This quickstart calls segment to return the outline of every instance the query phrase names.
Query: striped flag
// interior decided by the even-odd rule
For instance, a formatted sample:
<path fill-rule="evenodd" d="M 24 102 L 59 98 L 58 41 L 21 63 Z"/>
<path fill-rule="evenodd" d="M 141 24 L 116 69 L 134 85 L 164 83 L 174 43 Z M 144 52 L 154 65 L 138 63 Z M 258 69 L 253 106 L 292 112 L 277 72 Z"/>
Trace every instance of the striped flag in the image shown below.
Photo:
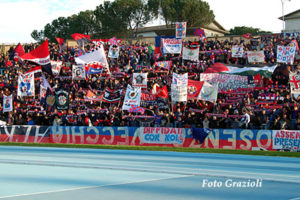
<path fill-rule="evenodd" d="M 168 70 L 170 70 L 171 64 L 172 66 L 172 61 L 158 61 L 160 62 L 155 62 L 155 64 L 154 65 L 161 68 Z"/>

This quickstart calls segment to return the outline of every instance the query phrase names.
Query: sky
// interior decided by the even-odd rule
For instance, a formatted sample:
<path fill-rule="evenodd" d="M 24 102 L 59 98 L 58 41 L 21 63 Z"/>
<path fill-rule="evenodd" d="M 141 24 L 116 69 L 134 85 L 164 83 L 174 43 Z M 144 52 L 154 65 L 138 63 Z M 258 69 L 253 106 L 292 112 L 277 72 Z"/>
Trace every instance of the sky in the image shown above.
<path fill-rule="evenodd" d="M 5 43 L 20 43 L 34 42 L 30 35 L 34 29 L 41 30 L 46 24 L 59 17 L 62 16 L 66 17 L 88 9 L 93 10 L 105 0 L 0 0 L 0 44 Z M 282 31 L 282 21 L 278 19 L 282 14 L 282 7 L 281 0 L 204 0 L 209 3 L 211 8 L 214 12 L 215 18 L 225 29 L 229 30 L 236 26 L 249 26 L 267 31 L 278 32 Z M 284 0 L 284 13 L 287 14 L 296 10 L 300 9 L 300 0 Z M 150 24 L 158 24 L 157 20 Z"/>

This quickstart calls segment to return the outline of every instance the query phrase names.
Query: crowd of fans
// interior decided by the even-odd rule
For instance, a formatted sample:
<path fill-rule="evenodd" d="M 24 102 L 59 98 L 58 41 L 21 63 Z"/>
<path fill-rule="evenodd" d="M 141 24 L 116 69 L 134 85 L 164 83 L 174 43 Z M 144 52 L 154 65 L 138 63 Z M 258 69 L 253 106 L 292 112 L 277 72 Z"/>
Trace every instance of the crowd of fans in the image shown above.
<path fill-rule="evenodd" d="M 75 62 L 75 58 L 79 53 L 78 47 L 69 47 L 61 53 L 57 44 L 49 43 L 50 59 L 63 61 L 63 66 L 58 76 L 52 76 L 45 74 L 48 81 L 54 92 L 63 89 L 69 92 L 70 103 L 68 110 L 58 110 L 54 108 L 45 108 L 40 102 L 39 94 L 41 79 L 37 78 L 35 82 L 35 97 L 17 97 L 18 73 L 23 73 L 33 67 L 34 63 L 22 62 L 14 57 L 14 48 L 0 55 L 0 66 L 1 70 L 0 81 L 0 103 L 4 95 L 13 95 L 13 112 L 3 112 L 2 102 L 0 108 L 0 119 L 8 125 L 48 125 L 105 126 L 142 126 L 224 128 L 275 129 L 300 130 L 300 116 L 299 112 L 300 98 L 296 99 L 290 93 L 289 80 L 289 72 L 300 72 L 300 66 L 297 59 L 294 65 L 278 64 L 277 68 L 271 77 L 263 77 L 261 82 L 251 88 L 245 88 L 235 91 L 223 91 L 218 93 L 218 99 L 216 103 L 194 100 L 178 103 L 172 103 L 171 95 L 160 104 L 156 102 L 151 104 L 144 102 L 140 105 L 146 108 L 144 113 L 131 113 L 122 110 L 122 106 L 124 95 L 127 85 L 131 84 L 133 72 L 148 72 L 148 89 L 143 89 L 143 93 L 150 94 L 154 84 L 161 86 L 167 86 L 169 93 L 171 88 L 172 73 L 188 73 L 190 79 L 199 80 L 199 75 L 212 65 L 217 62 L 247 66 L 247 57 L 241 58 L 232 58 L 230 53 L 232 45 L 243 43 L 244 51 L 251 50 L 263 50 L 265 54 L 265 64 L 276 64 L 276 57 L 277 45 L 288 45 L 293 38 L 299 41 L 299 37 L 283 36 L 278 34 L 262 36 L 258 39 L 236 41 L 220 40 L 219 39 L 200 41 L 199 63 L 184 60 L 178 55 L 165 54 L 159 57 L 154 53 L 155 45 L 140 42 L 132 45 L 121 43 L 119 59 L 108 59 L 111 76 L 105 73 L 90 75 L 84 80 L 72 80 L 72 67 Z M 86 93 L 91 90 L 95 95 L 102 96 L 106 87 L 112 90 L 123 89 L 123 96 L 117 103 L 107 103 L 99 101 L 85 101 Z M 173 61 L 169 71 L 161 70 L 153 65 L 157 61 L 169 61 Z M 34 49 L 38 44 L 23 45 L 26 53 Z M 87 44 L 85 51 L 92 49 L 94 44 Z M 104 50 L 108 51 L 109 46 L 106 42 Z"/>

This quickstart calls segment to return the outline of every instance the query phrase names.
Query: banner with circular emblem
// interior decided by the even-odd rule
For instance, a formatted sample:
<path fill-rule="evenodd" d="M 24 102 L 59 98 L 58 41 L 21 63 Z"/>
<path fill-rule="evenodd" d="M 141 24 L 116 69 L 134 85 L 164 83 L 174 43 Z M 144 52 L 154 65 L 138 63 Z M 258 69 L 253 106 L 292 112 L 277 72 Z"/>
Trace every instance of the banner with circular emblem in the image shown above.
<path fill-rule="evenodd" d="M 57 92 L 56 93 L 55 100 L 57 109 L 60 110 L 64 110 L 68 109 L 69 105 L 69 93 L 67 91 L 61 90 Z"/>

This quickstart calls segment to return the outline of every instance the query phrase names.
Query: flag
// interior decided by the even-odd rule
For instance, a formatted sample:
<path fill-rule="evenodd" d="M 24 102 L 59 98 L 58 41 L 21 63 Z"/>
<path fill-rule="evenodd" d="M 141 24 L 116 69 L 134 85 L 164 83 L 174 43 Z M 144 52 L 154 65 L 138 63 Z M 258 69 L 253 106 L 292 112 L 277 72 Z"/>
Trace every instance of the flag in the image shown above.
<path fill-rule="evenodd" d="M 86 95 L 85 100 L 90 101 L 102 101 L 102 97 L 100 96 L 95 95 L 92 91 L 88 90 L 87 94 Z"/>
<path fill-rule="evenodd" d="M 52 74 L 52 73 L 50 61 L 50 57 L 48 43 L 48 39 L 46 39 L 41 45 L 32 51 L 19 57 L 23 60 L 25 60 L 33 62 L 41 66 L 43 71 L 49 73 L 51 76 Z"/>
<path fill-rule="evenodd" d="M 172 84 L 179 86 L 187 86 L 188 82 L 188 73 L 182 74 L 173 73 L 172 82 Z"/>
<path fill-rule="evenodd" d="M 196 30 L 195 28 L 194 34 L 195 36 L 199 36 L 199 38 L 205 37 L 206 36 L 204 30 L 204 29 L 197 28 Z"/>
<path fill-rule="evenodd" d="M 92 43 L 91 38 L 90 40 L 90 35 L 88 35 L 77 33 L 72 34 L 71 36 L 77 43 L 80 49 L 81 48 L 84 52 L 84 45 L 88 43 Z"/>
<path fill-rule="evenodd" d="M 114 36 L 113 38 L 109 39 L 108 43 L 111 45 L 113 45 L 117 46 L 121 43 L 121 39 L 118 39 Z"/>
<path fill-rule="evenodd" d="M 12 95 L 6 96 L 7 95 L 3 95 L 3 113 L 5 112 L 9 112 L 13 111 L 13 102 Z"/>
<path fill-rule="evenodd" d="M 188 80 L 187 95 L 188 100 L 198 99 L 198 97 L 204 83 L 205 82 L 201 81 Z"/>
<path fill-rule="evenodd" d="M 154 65 L 155 66 L 168 70 L 170 70 L 171 64 L 172 66 L 172 61 L 161 61 L 159 62 L 155 62 Z"/>
<path fill-rule="evenodd" d="M 65 42 L 63 38 L 60 38 L 56 37 L 56 39 L 59 45 L 59 52 L 61 53 L 66 49 L 65 44 Z"/>
<path fill-rule="evenodd" d="M 206 138 L 212 130 L 211 129 L 203 128 L 192 128 L 191 130 L 193 138 L 197 140 L 198 140 L 198 141 L 201 145 L 205 140 Z"/>
<path fill-rule="evenodd" d="M 246 39 L 251 39 L 252 35 L 249 33 L 245 33 L 247 34 L 243 34 L 242 37 Z"/>
<path fill-rule="evenodd" d="M 261 83 L 261 76 L 258 72 L 258 74 L 254 76 L 254 83 L 258 85 Z"/>
<path fill-rule="evenodd" d="M 106 68 L 104 64 L 102 63 L 95 63 L 91 64 L 86 64 L 85 67 L 85 71 L 87 75 L 92 74 L 99 74 L 104 73 L 104 69 Z"/>
<path fill-rule="evenodd" d="M 85 80 L 86 78 L 86 74 L 85 67 L 82 65 L 73 65 L 72 70 L 72 79 L 75 80 Z"/>
<path fill-rule="evenodd" d="M 135 105 L 131 105 L 131 106 L 128 111 L 131 113 L 134 112 L 143 114 L 144 113 L 146 109 L 142 107 Z"/>
<path fill-rule="evenodd" d="M 187 100 L 187 84 L 185 85 L 181 85 L 171 84 L 171 94 L 172 102 L 186 102 Z"/>
<path fill-rule="evenodd" d="M 87 64 L 96 62 L 100 62 L 106 64 L 104 65 L 108 66 L 108 64 L 106 56 L 103 45 L 100 45 L 99 47 L 93 50 L 92 50 L 81 56 L 75 57 L 75 62 L 78 64 Z"/>
<path fill-rule="evenodd" d="M 24 55 L 25 53 L 25 52 L 21 44 L 19 43 L 16 47 L 14 51 L 15 51 L 15 55 L 16 57 L 20 57 Z"/>
<path fill-rule="evenodd" d="M 298 43 L 296 39 L 292 40 L 291 43 L 293 43 L 296 48 L 296 51 L 299 51 L 299 47 Z"/>
<path fill-rule="evenodd" d="M 218 94 L 218 84 L 214 85 L 209 84 L 211 83 L 205 82 L 204 83 L 202 87 L 199 95 L 199 99 L 201 100 L 213 102 L 216 102 Z"/>
<path fill-rule="evenodd" d="M 127 88 L 123 103 L 122 110 L 129 110 L 132 106 L 140 106 L 141 94 L 141 88 L 139 87 L 135 87 L 135 88 L 128 85 Z"/>
<path fill-rule="evenodd" d="M 18 86 L 17 95 L 22 97 L 25 96 L 34 96 L 35 94 L 34 77 L 34 73 L 28 73 L 26 74 L 19 74 L 18 81 Z"/>
<path fill-rule="evenodd" d="M 38 67 L 33 67 L 29 69 L 29 70 L 24 73 L 25 74 L 31 73 L 35 73 L 42 72 L 42 70 L 41 66 L 36 66 Z"/>
<path fill-rule="evenodd" d="M 157 86 L 156 89 L 156 96 L 159 98 L 168 99 L 168 92 L 166 84 L 165 86 L 161 87 Z"/>
<path fill-rule="evenodd" d="M 122 93 L 122 89 L 112 90 L 108 88 L 106 88 L 104 94 L 103 98 L 103 102 L 110 103 L 114 103 L 118 102 L 121 98 Z"/>
<path fill-rule="evenodd" d="M 69 93 L 66 91 L 64 90 L 60 90 L 56 92 L 55 100 L 56 106 L 57 109 L 60 110 L 67 110 L 69 107 Z"/>
<path fill-rule="evenodd" d="M 186 30 L 187 22 L 176 22 L 176 38 L 185 38 L 186 36 Z"/>

